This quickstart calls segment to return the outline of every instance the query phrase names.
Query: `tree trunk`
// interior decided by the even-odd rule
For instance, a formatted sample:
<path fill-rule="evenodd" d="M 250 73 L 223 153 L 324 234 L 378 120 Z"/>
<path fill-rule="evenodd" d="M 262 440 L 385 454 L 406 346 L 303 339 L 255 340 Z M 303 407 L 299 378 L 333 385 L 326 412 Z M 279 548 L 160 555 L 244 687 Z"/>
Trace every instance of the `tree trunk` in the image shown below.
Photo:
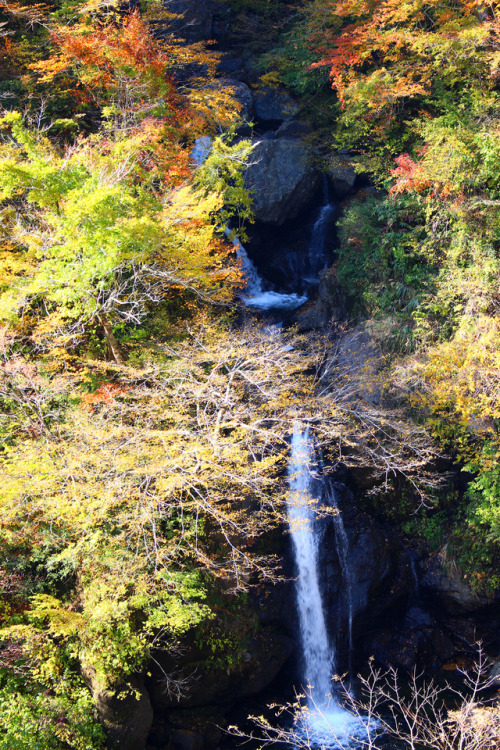
<path fill-rule="evenodd" d="M 105 314 L 100 314 L 98 319 L 103 328 L 104 334 L 111 354 L 117 364 L 124 364 L 124 360 L 121 353 L 120 347 L 114 335 L 110 324 Z"/>

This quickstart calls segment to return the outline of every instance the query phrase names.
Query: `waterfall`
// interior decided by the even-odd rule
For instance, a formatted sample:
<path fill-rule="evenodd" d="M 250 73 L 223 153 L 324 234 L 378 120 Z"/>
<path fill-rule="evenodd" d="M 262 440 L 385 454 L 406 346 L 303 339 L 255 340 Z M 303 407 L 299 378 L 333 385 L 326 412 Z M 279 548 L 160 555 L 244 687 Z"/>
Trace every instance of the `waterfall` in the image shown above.
<path fill-rule="evenodd" d="M 339 509 L 336 491 L 331 481 L 325 480 L 327 496 L 330 507 L 334 508 L 333 520 L 335 532 L 337 551 L 342 574 L 343 593 L 343 597 L 347 614 L 348 634 L 348 666 L 349 674 L 353 673 L 352 672 L 353 640 L 353 578 L 351 568 L 349 564 L 349 543 L 343 520 L 342 514 Z"/>
<path fill-rule="evenodd" d="M 307 296 L 295 294 L 288 294 L 265 290 L 263 281 L 259 275 L 257 269 L 240 241 L 231 230 L 227 227 L 224 234 L 232 243 L 241 266 L 244 277 L 246 289 L 241 295 L 241 300 L 246 306 L 263 310 L 292 310 L 307 302 Z M 191 154 L 192 158 L 197 167 L 202 165 L 210 154 L 212 147 L 212 139 L 208 136 L 196 138 Z"/>
<path fill-rule="evenodd" d="M 274 309 L 291 310 L 296 308 L 307 301 L 307 296 L 303 296 L 296 294 L 287 294 L 270 291 L 266 291 L 256 268 L 239 239 L 226 229 L 225 234 L 232 242 L 244 276 L 246 289 L 241 296 L 241 300 L 246 306 L 264 310 L 269 310 Z"/>
<path fill-rule="evenodd" d="M 408 550 L 410 569 L 412 580 L 412 585 L 410 593 L 410 596 L 413 601 L 419 604 L 421 600 L 420 591 L 420 582 L 417 568 L 417 564 L 418 558 L 417 553 L 413 550 Z"/>
<path fill-rule="evenodd" d="M 328 266 L 328 256 L 327 247 L 328 231 L 332 221 L 335 210 L 335 204 L 331 201 L 329 193 L 328 179 L 326 175 L 323 176 L 323 203 L 321 207 L 317 218 L 313 226 L 308 248 L 308 260 L 314 276 L 304 279 L 311 283 L 317 283 L 320 279 L 315 275 Z"/>
<path fill-rule="evenodd" d="M 304 662 L 305 676 L 313 702 L 323 705 L 331 690 L 331 678 L 335 663 L 335 654 L 329 644 L 318 578 L 318 563 L 317 534 L 315 534 L 315 502 L 312 496 L 313 480 L 309 467 L 314 459 L 314 454 L 308 428 L 303 431 L 297 423 L 293 432 L 289 470 L 289 484 L 290 490 L 288 506 L 289 519 L 298 573 L 296 589 Z"/>
<path fill-rule="evenodd" d="M 304 667 L 303 682 L 308 704 L 307 725 L 303 730 L 312 746 L 335 747 L 348 745 L 350 740 L 364 731 L 364 725 L 340 706 L 332 689 L 332 677 L 336 668 L 335 649 L 328 636 L 318 574 L 318 522 L 316 518 L 317 502 L 314 498 L 314 486 L 319 487 L 311 472 L 311 466 L 315 459 L 315 452 L 308 428 L 303 429 L 299 423 L 294 423 L 288 477 L 289 484 L 288 515 L 297 570 L 296 593 Z"/>
<path fill-rule="evenodd" d="M 191 157 L 197 166 L 201 166 L 206 160 L 210 154 L 212 149 L 212 138 L 209 136 L 202 136 L 195 140 L 193 148 L 191 152 Z"/>

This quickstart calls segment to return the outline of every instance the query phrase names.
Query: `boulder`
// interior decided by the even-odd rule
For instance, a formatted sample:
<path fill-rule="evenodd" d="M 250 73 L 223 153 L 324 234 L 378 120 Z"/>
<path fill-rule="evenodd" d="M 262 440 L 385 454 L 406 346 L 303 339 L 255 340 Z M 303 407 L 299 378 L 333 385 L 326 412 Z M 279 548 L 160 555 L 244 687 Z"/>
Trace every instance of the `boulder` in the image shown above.
<path fill-rule="evenodd" d="M 231 94 L 241 106 L 240 115 L 241 119 L 248 122 L 252 120 L 253 114 L 253 100 L 252 93 L 249 87 L 244 83 L 235 79 L 229 78 L 223 79 L 224 84 L 229 90 Z"/>
<path fill-rule="evenodd" d="M 153 720 L 153 711 L 150 700 L 142 679 L 139 675 L 129 678 L 127 684 L 118 686 L 114 689 L 105 688 L 99 682 L 94 668 L 88 664 L 82 664 L 82 676 L 92 692 L 101 723 L 106 733 L 107 739 L 107 746 L 112 750 L 144 750 Z"/>
<path fill-rule="evenodd" d="M 225 54 L 221 56 L 217 69 L 219 74 L 240 80 L 245 76 L 245 69 L 244 61 L 239 58 L 235 58 L 228 54 Z"/>
<path fill-rule="evenodd" d="M 270 87 L 265 87 L 258 92 L 255 97 L 255 112 L 258 119 L 265 122 L 266 121 L 280 122 L 293 119 L 298 110 L 298 105 L 286 92 Z"/>
<path fill-rule="evenodd" d="M 494 594 L 490 598 L 485 594 L 479 593 L 473 589 L 461 574 L 456 564 L 448 558 L 446 549 L 442 549 L 439 553 L 427 558 L 424 565 L 424 575 L 421 581 L 422 590 L 425 595 L 436 602 L 450 614 L 462 614 L 477 611 L 494 602 Z"/>
<path fill-rule="evenodd" d="M 299 138 L 312 134 L 312 129 L 308 124 L 298 120 L 290 120 L 290 121 L 283 123 L 276 132 L 276 138 Z"/>
<path fill-rule="evenodd" d="M 256 221 L 268 224 L 280 226 L 286 221 L 294 217 L 309 204 L 319 185 L 320 176 L 312 164 L 311 151 L 305 143 L 297 139 L 258 140 L 254 145 L 250 162 L 245 174 L 245 185 L 253 193 L 253 205 Z"/>
<path fill-rule="evenodd" d="M 224 77 L 210 84 L 207 88 L 220 92 L 224 92 L 228 95 L 234 98 L 241 108 L 239 111 L 239 117 L 243 120 L 248 122 L 252 120 L 253 114 L 253 98 L 250 88 L 244 83 L 236 79 Z"/>
<path fill-rule="evenodd" d="M 374 635 L 368 642 L 368 653 L 376 658 L 377 662 L 386 668 L 391 667 L 409 672 L 415 667 L 436 671 L 454 654 L 454 648 L 447 634 L 439 628 L 433 619 L 426 617 L 419 623 L 410 624 L 405 622 L 398 625 L 392 624 L 392 628 L 382 630 Z"/>
<path fill-rule="evenodd" d="M 341 199 L 350 193 L 355 183 L 357 175 L 352 162 L 346 154 L 336 153 L 330 156 L 325 171 L 330 180 L 332 187 L 332 191 L 336 199 Z"/>
<path fill-rule="evenodd" d="M 493 664 L 488 674 L 488 680 L 490 685 L 496 688 L 500 688 L 500 660 L 496 660 Z"/>
<path fill-rule="evenodd" d="M 319 275 L 320 281 L 316 300 L 297 312 L 295 318 L 301 331 L 305 331 L 327 327 L 330 323 L 340 321 L 343 315 L 343 300 L 342 293 L 337 278 L 335 267 L 321 271 Z"/>
<path fill-rule="evenodd" d="M 203 736 L 195 732 L 184 730 L 178 730 L 173 732 L 170 739 L 171 745 L 175 750 L 202 750 L 204 743 Z"/>

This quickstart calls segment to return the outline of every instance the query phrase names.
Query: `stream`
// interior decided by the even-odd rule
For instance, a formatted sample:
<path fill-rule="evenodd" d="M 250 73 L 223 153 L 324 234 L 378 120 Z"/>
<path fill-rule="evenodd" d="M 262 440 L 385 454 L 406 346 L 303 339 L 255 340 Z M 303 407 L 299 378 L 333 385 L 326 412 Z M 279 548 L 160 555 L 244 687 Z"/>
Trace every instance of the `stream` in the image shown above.
<path fill-rule="evenodd" d="M 263 311 L 290 311 L 296 309 L 307 302 L 309 298 L 307 294 L 288 293 L 274 289 L 270 283 L 263 280 L 244 246 L 231 228 L 227 227 L 224 234 L 232 243 L 243 274 L 244 287 L 240 295 L 241 302 L 248 308 Z M 312 227 L 302 274 L 297 273 L 297 282 L 314 287 L 319 283 L 319 273 L 328 267 L 328 254 L 327 249 L 328 231 L 335 209 L 335 205 L 329 194 L 328 180 L 325 174 L 322 186 L 322 201 Z M 195 164 L 200 167 L 211 153 L 212 139 L 207 136 L 196 139 L 191 155 Z"/>
<path fill-rule="evenodd" d="M 289 696 L 294 687 L 304 698 L 293 731 L 300 747 L 340 750 L 371 744 L 377 731 L 377 722 L 360 714 L 355 716 L 344 708 L 337 675 L 345 670 L 351 678 L 360 661 L 375 657 L 378 661 L 408 672 L 417 663 L 435 666 L 447 662 L 456 652 L 456 637 L 463 649 L 464 639 L 459 628 L 455 639 L 456 619 L 447 619 L 448 606 L 453 617 L 467 615 L 470 604 L 464 593 L 437 568 L 428 567 L 426 577 L 422 573 L 418 555 L 391 538 L 390 531 L 363 515 L 347 485 L 335 482 L 325 469 L 311 428 L 297 420 L 290 440 L 287 510 L 294 569 L 297 628 L 293 612 L 287 623 L 280 623 L 300 648 L 300 664 L 295 673 L 283 675 L 281 689 Z M 280 229 L 262 235 L 260 249 L 249 243 L 249 252 L 230 225 L 225 228 L 225 236 L 232 243 L 245 283 L 238 297 L 248 310 L 276 313 L 273 320 L 275 326 L 289 319 L 287 313 L 314 299 L 323 271 L 331 264 L 330 247 L 336 206 L 330 195 L 328 178 L 324 176 L 319 200 L 301 215 L 302 226 L 295 224 L 280 235 Z M 210 154 L 212 139 L 203 138 L 196 141 L 192 154 L 193 161 L 200 166 Z M 295 248 L 293 234 L 302 230 L 303 234 Z M 264 242 L 276 237 L 276 245 Z M 288 612 L 289 605 L 282 602 L 280 606 Z M 363 618 L 360 639 L 360 614 Z M 284 274 L 275 273 L 286 267 Z"/>
<path fill-rule="evenodd" d="M 366 736 L 365 725 L 341 706 L 331 681 L 337 672 L 337 644 L 328 635 L 319 576 L 318 547 L 322 535 L 321 518 L 317 514 L 322 495 L 333 510 L 336 543 L 348 613 L 348 660 L 350 668 L 353 646 L 352 579 L 349 566 L 347 537 L 334 488 L 327 478 L 314 476 L 313 469 L 316 463 L 316 453 L 309 427 L 296 422 L 293 430 L 288 471 L 289 492 L 288 501 L 288 519 L 297 574 L 295 587 L 302 655 L 301 688 L 305 695 L 308 709 L 298 729 L 312 746 L 345 748 Z M 264 311 L 286 311 L 295 309 L 309 300 L 306 294 L 280 292 L 270 288 L 263 280 L 244 246 L 233 231 L 227 226 L 225 236 L 232 242 L 244 276 L 245 287 L 240 296 L 241 302 L 249 308 Z M 313 286 L 319 284 L 319 273 L 328 266 L 327 239 L 335 208 L 329 194 L 328 179 L 324 175 L 322 187 L 322 200 L 311 228 L 310 237 L 303 265 L 303 276 L 296 281 Z M 212 139 L 205 137 L 197 140 L 192 152 L 193 161 L 199 166 L 209 157 Z"/>
<path fill-rule="evenodd" d="M 289 524 L 297 572 L 296 585 L 296 599 L 299 618 L 302 655 L 302 688 L 306 696 L 308 710 L 297 730 L 305 735 L 312 746 L 333 747 L 346 747 L 367 736 L 364 723 L 344 709 L 338 701 L 332 679 L 337 671 L 337 644 L 329 638 L 326 625 L 324 607 L 319 578 L 318 549 L 321 538 L 321 518 L 318 514 L 318 505 L 322 501 L 314 496 L 321 495 L 328 480 L 313 474 L 316 458 L 313 440 L 308 426 L 303 428 L 298 422 L 294 424 L 288 473 L 289 488 L 288 509 Z M 339 532 L 336 536 L 343 576 L 348 580 L 347 538 L 338 509 L 334 502 L 334 490 L 330 486 L 329 494 Z M 352 649 L 352 606 L 349 610 L 349 649 Z M 349 599 L 350 587 L 347 583 L 346 590 Z"/>

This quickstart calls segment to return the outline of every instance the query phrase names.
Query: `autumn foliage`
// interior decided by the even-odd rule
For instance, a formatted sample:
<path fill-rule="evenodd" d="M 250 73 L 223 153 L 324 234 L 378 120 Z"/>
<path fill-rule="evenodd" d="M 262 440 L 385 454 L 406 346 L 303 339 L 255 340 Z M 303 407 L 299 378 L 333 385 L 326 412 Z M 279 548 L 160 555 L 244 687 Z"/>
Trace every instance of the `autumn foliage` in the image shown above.
<path fill-rule="evenodd" d="M 329 12 L 340 20 L 340 31 L 334 39 L 326 40 L 319 52 L 324 56 L 318 65 L 329 65 L 332 84 L 345 108 L 361 105 L 369 119 L 388 119 L 397 116 L 405 102 L 431 94 L 440 81 L 451 83 L 462 75 L 467 75 L 468 80 L 477 80 L 486 77 L 494 79 L 500 59 L 496 46 L 499 28 L 494 9 L 477 1 L 448 3 L 441 0 L 402 3 L 397 0 L 379 0 L 364 2 L 356 0 L 343 0 L 329 4 Z"/>

